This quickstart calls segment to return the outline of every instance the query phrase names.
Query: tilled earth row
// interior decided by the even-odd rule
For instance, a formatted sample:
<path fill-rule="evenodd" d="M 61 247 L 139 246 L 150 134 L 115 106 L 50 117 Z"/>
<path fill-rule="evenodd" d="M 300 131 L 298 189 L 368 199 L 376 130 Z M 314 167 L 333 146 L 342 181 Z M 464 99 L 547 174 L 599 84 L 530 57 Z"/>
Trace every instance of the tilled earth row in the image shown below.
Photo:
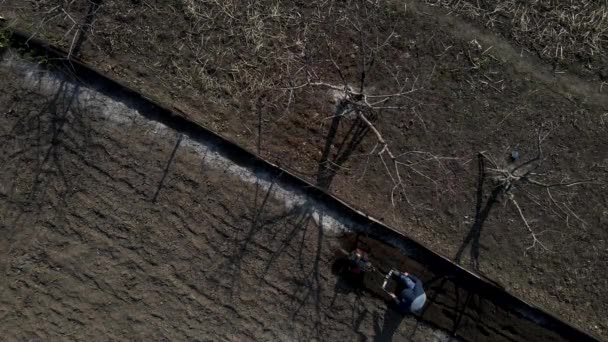
<path fill-rule="evenodd" d="M 608 308 L 606 268 L 608 264 L 608 198 L 606 194 L 608 156 L 606 87 L 538 59 L 536 53 L 449 12 L 423 5 L 431 1 L 269 1 L 253 1 L 244 6 L 221 2 L 178 0 L 119 1 L 115 0 L 77 2 L 0 0 L 0 11 L 7 24 L 30 32 L 25 39 L 32 35 L 54 44 L 165 105 L 180 108 L 194 120 L 316 184 L 327 187 L 335 195 L 477 273 L 501 284 L 507 291 L 605 339 L 608 329 L 604 318 Z M 380 110 L 375 124 L 402 163 L 408 200 L 391 196 L 394 183 L 374 148 L 377 138 L 356 119 L 330 120 L 336 108 L 336 94 L 318 87 L 302 87 L 310 76 L 339 86 L 344 81 L 358 89 L 364 69 L 366 93 L 381 95 L 416 86 L 416 91 L 399 100 L 390 101 L 401 110 Z M 543 157 L 535 179 L 550 184 L 583 181 L 575 186 L 542 187 L 520 181 L 510 193 L 521 207 L 520 213 L 508 196 L 492 196 L 498 182 L 492 164 L 480 165 L 478 155 L 482 151 L 496 160 L 501 169 L 532 159 L 537 152 L 537 131 L 542 128 L 545 138 L 542 145 Z M 587 74 L 602 72 L 586 62 Z M 513 162 L 512 152 L 518 152 L 521 158 Z M 531 231 L 543 245 L 532 240 Z"/>
<path fill-rule="evenodd" d="M 507 291 L 603 338 L 608 338 L 608 325 L 603 317 L 608 307 L 606 268 L 608 264 L 608 200 L 606 186 L 608 158 L 606 86 L 549 63 L 513 40 L 496 35 L 497 30 L 474 24 L 452 11 L 424 5 L 435 1 L 252 1 L 240 7 L 234 2 L 175 0 L 120 1 L 0 0 L 0 13 L 8 24 L 60 47 L 115 78 L 169 106 L 175 106 L 190 114 L 190 118 L 318 185 L 327 186 L 333 194 L 475 272 L 501 284 Z M 301 87 L 310 77 L 338 85 L 344 80 L 357 89 L 364 69 L 366 90 L 371 94 L 388 94 L 415 86 L 416 91 L 393 103 L 399 110 L 380 110 L 375 125 L 405 165 L 402 169 L 409 201 L 391 196 L 394 184 L 375 149 L 376 137 L 356 120 L 342 119 L 332 131 L 332 114 L 336 109 L 335 94 L 318 87 Z M 535 156 L 538 131 L 541 127 L 546 135 L 538 180 L 548 183 L 584 181 L 576 186 L 546 188 L 520 182 L 511 192 L 522 210 L 521 214 L 506 195 L 493 198 L 496 171 L 485 176 L 476 156 L 482 151 L 496 159 L 500 168 L 513 167 L 511 152 L 520 153 L 518 164 Z M 601 73 L 597 63 L 585 63 L 585 75 Z M 546 249 L 532 241 L 532 230 Z M 450 7 L 470 2 L 446 1 Z M 481 1 L 486 5 L 495 5 L 497 1 Z"/>
<path fill-rule="evenodd" d="M 70 81 L 68 76 L 58 77 L 14 57 L 5 60 L 0 68 L 3 92 L 0 96 L 0 165 L 0 244 L 2 273 L 0 291 L 0 324 L 4 338 L 17 340 L 44 339 L 101 340 L 352 340 L 391 335 L 396 339 L 445 340 L 445 334 L 409 317 L 390 331 L 383 331 L 386 306 L 381 300 L 351 292 L 331 274 L 331 262 L 342 233 L 336 223 L 323 224 L 323 212 L 280 195 L 282 190 L 225 161 L 214 151 L 162 125 L 145 119 L 127 102 L 118 102 Z"/>
<path fill-rule="evenodd" d="M 373 251 L 374 262 L 384 270 L 395 267 L 411 270 L 425 279 L 430 302 L 420 318 L 404 317 L 386 307 L 377 274 L 370 279 L 367 287 L 377 292 L 359 292 L 332 273 L 337 250 L 352 247 L 353 229 L 362 230 L 345 217 L 306 197 L 302 191 L 282 185 L 269 175 L 242 167 L 227 158 L 218 145 L 167 127 L 123 94 L 105 95 L 69 72 L 49 71 L 20 57 L 10 50 L 0 66 L 5 92 L 1 97 L 3 140 L 0 207 L 3 279 L 0 324 L 11 338 L 131 339 L 288 340 L 319 340 L 408 338 L 412 340 L 448 340 L 448 333 L 467 340 L 491 339 L 496 341 L 557 340 L 558 334 L 541 327 L 482 296 L 438 270 L 433 271 L 409 259 L 398 250 L 383 243 L 362 237 L 359 241 Z"/>

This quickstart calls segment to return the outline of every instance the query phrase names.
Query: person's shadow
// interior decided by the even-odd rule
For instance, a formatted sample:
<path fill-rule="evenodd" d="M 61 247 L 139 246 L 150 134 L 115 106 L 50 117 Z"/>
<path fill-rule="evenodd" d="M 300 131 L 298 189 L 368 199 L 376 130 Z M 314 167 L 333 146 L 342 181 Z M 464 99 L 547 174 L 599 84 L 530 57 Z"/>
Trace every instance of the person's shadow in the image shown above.
<path fill-rule="evenodd" d="M 405 317 L 405 315 L 397 311 L 389 305 L 385 311 L 382 320 L 382 326 L 380 323 L 380 315 L 378 312 L 374 313 L 374 331 L 375 333 L 373 341 L 375 342 L 386 341 L 392 341 L 395 333 Z"/>
<path fill-rule="evenodd" d="M 393 337 L 399 326 L 405 318 L 405 314 L 398 310 L 394 302 L 391 301 L 387 303 L 387 307 L 384 313 L 384 316 L 382 320 L 382 327 L 379 322 L 380 318 L 378 313 L 375 313 L 374 318 L 374 330 L 375 334 L 374 339 L 375 342 L 384 341 L 392 341 Z M 390 292 L 396 293 L 400 293 L 404 289 L 404 285 L 397 284 L 396 288 Z"/>

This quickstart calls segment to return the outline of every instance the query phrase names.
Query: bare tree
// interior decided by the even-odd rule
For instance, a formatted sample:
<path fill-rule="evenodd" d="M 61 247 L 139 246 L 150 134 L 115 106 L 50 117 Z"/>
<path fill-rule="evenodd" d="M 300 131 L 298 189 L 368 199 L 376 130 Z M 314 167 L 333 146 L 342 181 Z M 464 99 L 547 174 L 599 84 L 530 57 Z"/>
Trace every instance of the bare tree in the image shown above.
<path fill-rule="evenodd" d="M 519 203 L 514 189 L 519 188 L 525 189 L 526 185 L 530 185 L 542 189 L 546 194 L 550 203 L 556 207 L 563 215 L 564 221 L 569 224 L 570 216 L 586 225 L 585 221 L 564 202 L 557 201 L 553 195 L 552 190 L 558 188 L 569 188 L 585 184 L 602 184 L 596 180 L 592 179 L 570 180 L 565 178 L 557 182 L 550 182 L 544 179 L 544 174 L 538 172 L 543 163 L 544 157 L 542 147 L 543 141 L 549 136 L 550 131 L 545 130 L 542 126 L 538 129 L 536 145 L 536 154 L 531 158 L 525 161 L 517 163 L 519 157 L 516 151 L 513 152 L 512 159 L 515 162 L 508 165 L 500 165 L 492 155 L 484 150 L 479 154 L 493 165 L 485 170 L 494 175 L 493 178 L 496 183 L 497 194 L 506 198 L 516 209 L 518 214 L 529 233 L 532 239 L 532 244 L 525 249 L 528 250 L 538 246 L 545 250 L 549 250 L 538 237 L 545 231 L 537 232 L 532 228 Z"/>
<path fill-rule="evenodd" d="M 454 160 L 458 158 L 436 156 L 432 152 L 417 150 L 405 150 L 405 146 L 393 147 L 379 124 L 383 117 L 398 115 L 415 115 L 425 128 L 424 120 L 413 110 L 416 102 L 414 95 L 423 89 L 418 76 L 401 73 L 384 60 L 387 48 L 393 39 L 399 39 L 394 29 L 387 34 L 375 27 L 372 21 L 367 21 L 363 13 L 367 11 L 354 2 L 351 12 L 346 12 L 337 21 L 345 30 L 349 30 L 359 37 L 359 42 L 353 48 L 347 62 L 337 62 L 338 58 L 333 55 L 336 38 L 340 34 L 326 35 L 323 43 L 327 50 L 329 67 L 322 71 L 305 64 L 287 80 L 290 86 L 281 88 L 287 93 L 288 102 L 287 111 L 293 101 L 295 91 L 306 89 L 325 89 L 328 95 L 335 100 L 335 108 L 332 114 L 324 119 L 332 119 L 332 126 L 329 131 L 336 130 L 336 126 L 342 118 L 358 121 L 365 127 L 364 131 L 372 134 L 375 140 L 372 148 L 366 155 L 367 159 L 363 166 L 362 179 L 368 168 L 370 157 L 377 157 L 392 184 L 389 190 L 392 207 L 397 206 L 398 198 L 403 199 L 414 209 L 420 206 L 408 197 L 407 180 L 415 175 L 439 189 L 439 179 L 421 168 L 428 168 L 425 164 L 436 163 L 436 167 L 429 167 L 438 170 L 445 168 L 443 164 L 445 160 Z M 381 75 L 392 81 L 390 86 L 384 86 L 385 91 L 378 90 L 369 79 Z M 327 152 L 321 156 L 320 163 L 335 171 L 343 166 L 329 160 Z M 353 73 L 344 69 L 349 62 L 357 65 L 357 72 Z M 318 186 L 329 187 L 328 183 L 320 182 Z"/>

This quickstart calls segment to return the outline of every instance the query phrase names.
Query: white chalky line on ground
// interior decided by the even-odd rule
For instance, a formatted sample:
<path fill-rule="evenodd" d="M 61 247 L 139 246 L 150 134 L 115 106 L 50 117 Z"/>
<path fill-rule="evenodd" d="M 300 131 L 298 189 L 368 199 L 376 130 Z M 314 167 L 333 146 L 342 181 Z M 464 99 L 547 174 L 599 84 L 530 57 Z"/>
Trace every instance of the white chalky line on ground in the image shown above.
<path fill-rule="evenodd" d="M 339 233 L 351 230 L 343 222 L 348 220 L 342 218 L 323 207 L 324 206 L 314 202 L 307 201 L 306 196 L 297 190 L 290 190 L 276 182 L 273 186 L 271 181 L 266 180 L 263 175 L 256 175 L 249 169 L 236 165 L 212 148 L 186 137 L 181 145 L 188 146 L 196 151 L 200 156 L 204 156 L 205 160 L 204 163 L 213 165 L 218 169 L 226 169 L 232 174 L 237 176 L 243 181 L 252 184 L 258 184 L 264 191 L 268 191 L 272 188 L 271 196 L 283 202 L 286 208 L 290 210 L 300 206 L 304 206 L 310 203 L 311 216 L 317 225 L 321 225 L 325 231 Z"/>
<path fill-rule="evenodd" d="M 109 123 L 128 130 L 130 126 L 142 127 L 150 134 L 166 137 L 175 134 L 174 130 L 159 122 L 147 119 L 137 110 L 87 87 L 82 86 L 77 89 L 74 83 L 51 71 L 46 70 L 13 54 L 0 63 L 2 67 L 12 69 L 23 73 L 24 78 L 23 86 L 40 92 L 45 95 L 54 96 L 63 85 L 66 95 L 77 90 L 75 103 L 86 108 L 94 106 L 95 110 L 88 111 L 87 115 L 101 115 Z M 181 146 L 190 148 L 197 152 L 204 164 L 218 170 L 226 170 L 232 175 L 249 184 L 256 184 L 266 191 L 272 190 L 272 196 L 283 202 L 288 211 L 299 206 L 308 206 L 311 216 L 317 225 L 323 228 L 325 232 L 339 234 L 350 230 L 346 220 L 315 201 L 310 201 L 302 191 L 294 189 L 289 189 L 279 183 L 273 184 L 262 175 L 235 164 L 219 152 L 216 147 L 208 143 L 198 141 L 186 136 L 182 141 Z"/>
<path fill-rule="evenodd" d="M 273 184 L 267 180 L 268 176 L 257 174 L 248 169 L 235 164 L 217 151 L 216 147 L 209 143 L 200 142 L 186 136 L 183 140 L 181 145 L 195 151 L 201 158 L 204 165 L 212 167 L 217 170 L 226 170 L 246 183 L 257 184 L 268 192 L 272 186 L 272 196 L 283 202 L 288 210 L 301 206 L 309 205 L 310 214 L 317 225 L 322 227 L 325 232 L 338 235 L 351 230 L 349 220 L 338 215 L 316 201 L 307 200 L 306 196 L 302 191 L 295 189 L 290 189 L 278 183 Z M 148 134 L 165 137 L 174 137 L 176 132 L 162 123 L 145 118 L 139 111 L 87 87 L 79 87 L 75 102 L 84 107 L 89 106 L 95 106 L 95 110 L 90 111 L 86 114 L 102 116 L 109 123 L 126 129 L 134 125 L 145 128 Z M 0 67 L 20 71 L 24 77 L 23 86 L 50 96 L 55 95 L 63 83 L 65 90 L 68 94 L 75 89 L 75 83 L 65 80 L 55 73 L 41 68 L 37 65 L 21 58 L 14 53 L 9 52 L 9 56 L 0 61 Z M 435 342 L 458 341 L 441 330 L 434 330 L 433 337 Z"/>

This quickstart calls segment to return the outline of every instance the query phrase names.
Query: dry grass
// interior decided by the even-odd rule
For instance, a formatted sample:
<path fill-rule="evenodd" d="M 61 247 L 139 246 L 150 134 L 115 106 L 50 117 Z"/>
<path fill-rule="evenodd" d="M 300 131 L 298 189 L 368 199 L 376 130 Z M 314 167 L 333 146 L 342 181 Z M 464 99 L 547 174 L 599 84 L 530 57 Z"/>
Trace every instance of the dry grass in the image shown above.
<path fill-rule="evenodd" d="M 245 2 L 232 0 L 223 1 L 215 0 L 180 0 L 186 15 L 191 24 L 191 29 L 188 33 L 187 40 L 190 50 L 195 52 L 197 64 L 192 66 L 187 72 L 196 83 L 203 88 L 215 88 L 218 84 L 213 84 L 216 77 L 209 77 L 209 71 L 224 73 L 230 79 L 228 92 L 236 96 L 252 95 L 276 87 L 278 82 L 275 76 L 283 74 L 279 71 L 289 72 L 291 66 L 284 63 L 294 60 L 290 56 L 291 47 L 303 44 L 288 34 L 290 28 L 299 25 L 300 14 L 294 9 L 286 6 L 280 2 L 266 1 L 249 1 Z M 223 49 L 208 49 L 209 46 L 221 46 Z"/>
<path fill-rule="evenodd" d="M 608 1 L 602 0 L 533 0 L 529 1 L 511 0 L 500 1 L 494 0 L 426 0 L 426 4 L 448 8 L 455 13 L 476 20 L 482 21 L 486 27 L 496 28 L 505 27 L 513 39 L 527 47 L 538 51 L 543 57 L 566 61 L 575 59 L 592 60 L 598 56 L 604 56 L 608 49 Z"/>
<path fill-rule="evenodd" d="M 395 66 L 385 60 L 390 58 L 386 49 L 389 40 L 396 38 L 394 33 L 378 26 L 378 16 L 390 11 L 390 5 L 372 2 L 320 0 L 308 2 L 306 6 L 291 2 L 271 0 L 248 1 L 226 0 L 177 0 L 180 5 L 178 10 L 184 14 L 190 27 L 184 40 L 187 47 L 196 56 L 177 62 L 180 69 L 176 72 L 185 83 L 219 99 L 226 94 L 231 98 L 250 99 L 265 97 L 265 101 L 275 107 L 281 118 L 297 103 L 297 96 L 308 96 L 306 89 L 293 88 L 310 80 L 338 82 L 343 76 L 354 82 L 360 78 L 358 71 L 353 71 L 374 60 L 379 67 L 374 70 L 375 75 L 382 73 L 399 89 L 408 77 Z M 343 69 L 345 75 L 339 75 L 330 56 L 334 56 Z"/>

